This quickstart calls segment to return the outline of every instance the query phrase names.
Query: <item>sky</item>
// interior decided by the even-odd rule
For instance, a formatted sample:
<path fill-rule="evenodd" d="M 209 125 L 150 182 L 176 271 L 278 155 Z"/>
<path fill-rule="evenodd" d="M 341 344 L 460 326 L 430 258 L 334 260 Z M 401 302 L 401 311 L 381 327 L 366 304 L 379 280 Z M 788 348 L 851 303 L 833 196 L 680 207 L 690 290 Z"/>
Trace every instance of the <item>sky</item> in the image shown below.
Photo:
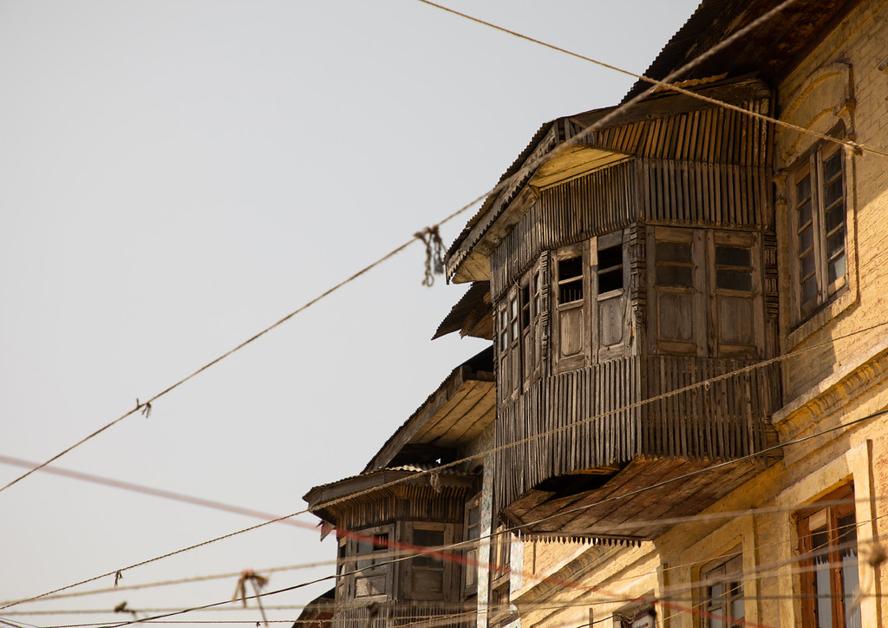
<path fill-rule="evenodd" d="M 617 103 L 631 85 L 627 78 L 407 0 L 302 2 L 297 0 L 0 0 L 0 404 L 0 455 L 42 461 L 242 340 L 494 185 L 540 124 L 558 116 Z M 429 341 L 438 324 L 467 288 L 438 280 L 432 288 L 422 287 L 423 249 L 415 246 L 159 401 L 148 418 L 134 415 L 57 461 L 59 466 L 284 515 L 305 508 L 302 497 L 311 487 L 355 474 L 453 368 L 485 347 L 485 341 L 452 336 Z M 257 520 L 38 473 L 0 494 L 0 600 L 33 595 L 253 524 Z M 696 0 L 451 1 L 450 6 L 629 69 L 641 72 L 691 13 Z M 274 567 L 335 558 L 335 548 L 312 531 L 277 524 L 127 572 L 122 584 Z M 234 579 L 44 602 L 10 609 L 87 609 L 184 607 L 229 599 L 236 586 Z M 10 617 L 38 625 L 118 620 L 119 614 Z M 302 605 L 332 586 L 327 582 L 265 599 L 268 605 Z M 327 567 L 273 574 L 269 587 L 278 589 L 333 572 Z M 196 619 L 259 619 L 256 610 L 194 614 Z M 461 217 L 441 232 L 449 244 L 464 224 Z M 0 485 L 22 473 L 18 468 L 0 465 Z M 298 609 L 269 612 L 270 619 L 295 619 Z"/>

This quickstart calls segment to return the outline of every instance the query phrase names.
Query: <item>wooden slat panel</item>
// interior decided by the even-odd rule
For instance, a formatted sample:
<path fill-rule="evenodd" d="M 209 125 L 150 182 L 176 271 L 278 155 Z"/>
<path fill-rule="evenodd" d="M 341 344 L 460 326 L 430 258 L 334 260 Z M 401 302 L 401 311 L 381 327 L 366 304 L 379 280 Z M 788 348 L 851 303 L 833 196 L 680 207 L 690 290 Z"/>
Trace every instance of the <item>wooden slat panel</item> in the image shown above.
<path fill-rule="evenodd" d="M 645 358 L 633 357 L 621 358 L 537 380 L 517 399 L 501 402 L 497 421 L 496 442 L 498 447 L 529 438 L 528 442 L 496 452 L 495 502 L 498 511 L 549 478 L 624 465 L 639 455 L 705 460 L 722 460 L 744 456 L 767 445 L 767 420 L 775 408 L 779 379 L 776 365 L 666 398 L 633 410 L 618 410 L 645 397 L 659 395 L 744 366 L 746 362 L 731 359 L 656 355 Z M 536 438 L 532 437 L 562 428 L 560 432 Z"/>

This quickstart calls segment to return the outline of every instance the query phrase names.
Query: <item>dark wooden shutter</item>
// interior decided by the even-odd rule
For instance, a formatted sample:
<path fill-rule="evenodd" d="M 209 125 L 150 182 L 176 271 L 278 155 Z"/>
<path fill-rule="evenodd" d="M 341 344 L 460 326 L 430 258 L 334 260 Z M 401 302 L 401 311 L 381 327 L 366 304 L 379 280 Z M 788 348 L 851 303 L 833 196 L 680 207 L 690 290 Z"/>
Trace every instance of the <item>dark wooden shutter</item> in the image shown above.
<path fill-rule="evenodd" d="M 653 352 L 695 355 L 706 355 L 705 262 L 704 231 L 692 229 L 657 227 L 649 231 L 648 253 L 649 259 L 650 329 L 650 338 Z"/>
<path fill-rule="evenodd" d="M 712 353 L 720 357 L 740 356 L 759 357 L 763 355 L 764 345 L 764 315 L 761 280 L 762 266 L 760 237 L 753 233 L 716 231 L 708 233 L 707 247 L 709 292 L 711 296 L 710 309 L 710 342 Z"/>

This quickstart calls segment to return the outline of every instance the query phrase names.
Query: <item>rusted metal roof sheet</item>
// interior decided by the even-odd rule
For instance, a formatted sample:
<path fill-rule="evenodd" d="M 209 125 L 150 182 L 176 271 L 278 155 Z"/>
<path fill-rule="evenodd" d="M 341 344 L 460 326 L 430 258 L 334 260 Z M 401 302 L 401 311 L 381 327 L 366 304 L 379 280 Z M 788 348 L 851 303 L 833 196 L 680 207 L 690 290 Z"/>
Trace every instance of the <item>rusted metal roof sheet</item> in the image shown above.
<path fill-rule="evenodd" d="M 365 468 L 364 472 L 390 465 L 409 444 L 437 444 L 443 447 L 451 447 L 464 439 L 473 437 L 495 419 L 495 380 L 493 372 L 493 347 L 491 346 L 457 367 L 442 383 L 387 440 Z M 448 434 L 448 430 L 470 413 L 477 418 L 470 430 Z M 457 407 L 463 398 L 469 401 L 466 412 L 461 414 Z"/>
<path fill-rule="evenodd" d="M 724 73 L 733 76 L 754 72 L 772 84 L 786 74 L 820 40 L 822 33 L 828 30 L 854 6 L 858 0 L 798 0 L 733 44 L 680 77 L 679 80 L 693 79 Z M 685 23 L 664 47 L 644 73 L 648 77 L 661 80 L 675 70 L 778 5 L 783 0 L 703 0 Z M 650 85 L 638 80 L 628 92 L 623 102 L 642 92 Z"/>

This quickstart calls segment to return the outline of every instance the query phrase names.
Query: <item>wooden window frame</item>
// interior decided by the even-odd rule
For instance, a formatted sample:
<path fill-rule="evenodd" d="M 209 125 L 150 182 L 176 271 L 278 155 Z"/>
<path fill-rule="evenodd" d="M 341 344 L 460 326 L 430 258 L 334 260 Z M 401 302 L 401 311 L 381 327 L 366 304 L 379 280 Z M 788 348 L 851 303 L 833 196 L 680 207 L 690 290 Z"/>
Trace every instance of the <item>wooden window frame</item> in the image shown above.
<path fill-rule="evenodd" d="M 624 230 L 614 232 L 593 238 L 590 243 L 590 261 L 591 271 L 590 276 L 591 292 L 594 296 L 592 307 L 593 313 L 591 325 L 591 343 L 594 348 L 597 362 L 624 356 L 629 353 L 631 318 L 629 308 L 629 287 L 631 279 L 628 244 L 628 237 Z M 602 337 L 602 310 L 607 304 L 616 300 L 621 316 L 621 338 L 619 342 L 605 346 Z M 621 271 L 621 288 L 600 292 L 600 275 L 617 269 Z M 600 262 L 600 251 L 619 247 L 621 258 L 620 264 L 602 268 Z"/>
<path fill-rule="evenodd" d="M 764 356 L 765 342 L 765 324 L 763 298 L 763 266 L 761 240 L 759 233 L 730 231 L 706 231 L 706 261 L 708 281 L 707 294 L 709 301 L 707 336 L 709 355 L 719 357 L 741 357 L 760 358 Z M 746 298 L 750 300 L 753 314 L 752 326 L 753 340 L 751 345 L 731 344 L 723 341 L 720 326 L 721 318 L 718 310 L 720 297 Z M 741 266 L 725 265 L 717 263 L 717 249 L 722 246 L 749 249 L 750 259 L 751 289 L 747 291 L 718 287 L 718 270 L 739 270 Z"/>
<path fill-rule="evenodd" d="M 442 589 L 440 593 L 414 591 L 413 582 L 413 575 L 417 570 L 424 571 L 437 571 L 437 568 L 425 567 L 416 567 L 415 558 L 404 561 L 402 571 L 402 589 L 408 599 L 420 601 L 442 601 L 448 599 L 456 599 L 456 590 L 460 585 L 460 581 L 457 562 L 439 559 L 441 565 Z M 454 524 L 412 521 L 403 523 L 401 528 L 405 537 L 410 545 L 418 545 L 415 541 L 415 531 L 420 530 L 441 532 L 443 536 L 443 545 L 451 545 L 454 541 Z"/>
<path fill-rule="evenodd" d="M 348 537 L 337 538 L 337 554 L 336 577 L 335 596 L 338 601 L 345 600 L 350 597 L 349 586 L 349 575 L 343 575 L 351 571 L 351 561 L 349 558 L 349 541 Z"/>
<path fill-rule="evenodd" d="M 512 369 L 510 360 L 511 354 L 511 343 L 509 339 L 508 299 L 505 299 L 505 303 L 500 304 L 497 310 L 497 360 L 498 388 L 501 399 L 507 399 L 511 394 L 512 389 L 511 382 Z"/>
<path fill-rule="evenodd" d="M 744 626 L 746 619 L 746 597 L 744 589 L 743 560 L 742 550 L 738 547 L 718 558 L 710 561 L 701 566 L 699 570 L 699 580 L 704 581 L 712 581 L 698 590 L 699 605 L 705 612 L 699 614 L 699 619 L 694 624 L 700 628 L 711 628 L 711 616 L 715 614 L 719 615 L 719 625 L 729 628 Z M 737 584 L 739 588 L 739 595 L 731 595 L 736 589 L 726 590 L 721 611 L 713 611 L 712 595 L 709 590 L 715 583 L 720 583 L 729 588 L 731 584 Z M 744 616 L 736 619 L 733 615 L 733 604 L 738 599 L 744 600 Z M 723 578 L 717 579 L 715 572 L 720 569 L 724 569 Z M 735 562 L 739 564 L 732 565 Z"/>
<path fill-rule="evenodd" d="M 833 628 L 845 628 L 847 610 L 845 606 L 846 595 L 842 579 L 842 558 L 837 547 L 840 543 L 838 519 L 849 516 L 854 516 L 855 541 L 858 522 L 856 520 L 856 505 L 853 501 L 854 495 L 853 483 L 849 483 L 821 498 L 796 514 L 798 533 L 799 553 L 803 555 L 812 553 L 813 547 L 813 534 L 810 520 L 822 518 L 827 530 L 828 566 L 830 589 L 831 624 Z M 817 628 L 817 599 L 811 595 L 812 590 L 816 595 L 815 566 L 814 557 L 809 556 L 799 561 L 800 571 L 798 581 L 800 589 L 802 620 L 801 624 L 803 628 Z M 852 503 L 833 505 L 827 503 L 850 499 Z M 854 561 L 854 567 L 859 589 L 859 573 L 857 573 L 857 560 Z M 813 530 L 820 530 L 823 526 L 817 526 Z M 856 611 L 860 620 L 860 607 Z"/>
<path fill-rule="evenodd" d="M 556 373 L 581 368 L 587 364 L 591 343 L 591 321 L 589 299 L 591 292 L 591 267 L 589 263 L 589 239 L 579 243 L 559 248 L 552 256 L 551 288 L 552 298 L 552 362 Z M 581 270 L 580 281 L 582 288 L 582 299 L 561 303 L 560 287 L 564 283 L 575 280 L 574 276 L 564 281 L 560 276 L 560 264 L 563 260 L 578 258 Z M 564 314 L 579 309 L 581 318 L 581 347 L 575 354 L 562 356 L 562 318 Z"/>
<path fill-rule="evenodd" d="M 849 285 L 852 260 L 849 248 L 849 236 L 851 229 L 851 221 L 849 195 L 849 163 L 842 147 L 830 142 L 819 142 L 806 151 L 789 170 L 787 199 L 788 197 L 789 231 L 791 246 L 790 262 L 792 266 L 792 323 L 794 327 L 801 326 L 839 297 Z M 811 224 L 812 235 L 813 275 L 815 282 L 815 296 L 810 306 L 802 302 L 801 285 L 801 266 L 799 259 L 801 244 L 800 237 L 798 185 L 806 176 L 810 182 Z M 824 163 L 837 154 L 840 160 L 841 193 L 841 225 L 829 231 L 826 224 L 827 209 L 824 205 L 826 182 L 824 176 Z M 834 236 L 840 228 L 844 232 L 841 257 L 844 257 L 844 273 L 831 282 L 828 281 L 829 265 L 828 243 L 831 232 Z"/>
<path fill-rule="evenodd" d="M 498 598 L 506 599 L 506 608 L 494 607 L 490 613 L 490 625 L 497 625 L 504 622 L 509 615 L 508 603 L 510 599 L 511 572 L 509 568 L 511 564 L 511 533 L 506 531 L 507 525 L 501 524 L 496 527 L 495 534 L 490 543 L 489 574 L 489 590 L 488 599 L 490 604 L 495 605 Z"/>
<path fill-rule="evenodd" d="M 479 545 L 475 545 L 463 551 L 463 556 L 465 560 L 461 580 L 462 599 L 468 599 L 476 596 L 478 591 Z M 467 501 L 464 511 L 464 520 L 463 539 L 466 541 L 479 540 L 481 527 L 481 501 L 482 493 L 479 493 Z M 478 520 L 474 527 L 477 527 L 477 531 L 473 533 L 470 521 L 470 513 L 473 509 L 478 511 Z M 474 582 L 469 584 L 469 573 L 474 574 Z"/>
<path fill-rule="evenodd" d="M 372 602 L 386 600 L 394 593 L 394 565 L 386 564 L 381 566 L 374 564 L 359 570 L 357 555 L 366 554 L 360 550 L 360 544 L 366 542 L 364 539 L 353 539 L 349 539 L 347 556 L 350 564 L 355 572 L 347 576 L 348 582 L 349 599 Z M 385 592 L 373 595 L 357 596 L 357 584 L 359 579 L 370 577 L 362 572 L 380 570 L 385 577 Z M 389 552 L 395 538 L 395 530 L 393 525 L 383 525 L 356 531 L 361 537 L 387 534 L 389 546 L 379 552 Z"/>
<path fill-rule="evenodd" d="M 521 293 L 520 286 L 516 285 L 511 288 L 507 295 L 506 304 L 508 316 L 509 332 L 509 361 L 510 375 L 508 393 L 511 394 L 520 391 L 524 380 L 522 343 L 521 314 Z"/>
<path fill-rule="evenodd" d="M 662 227 L 658 226 L 648 230 L 648 251 L 649 325 L 648 333 L 651 352 L 657 354 L 688 355 L 704 356 L 708 353 L 707 338 L 707 320 L 705 266 L 706 262 L 705 237 L 705 230 L 700 228 L 672 227 Z M 688 341 L 661 338 L 659 309 L 663 295 L 678 294 L 691 296 L 692 314 L 694 318 L 692 336 Z M 659 284 L 657 277 L 658 263 L 656 249 L 657 243 L 666 243 L 685 244 L 690 246 L 691 286 L 678 286 Z M 679 266 L 678 262 L 662 262 L 663 266 Z"/>

